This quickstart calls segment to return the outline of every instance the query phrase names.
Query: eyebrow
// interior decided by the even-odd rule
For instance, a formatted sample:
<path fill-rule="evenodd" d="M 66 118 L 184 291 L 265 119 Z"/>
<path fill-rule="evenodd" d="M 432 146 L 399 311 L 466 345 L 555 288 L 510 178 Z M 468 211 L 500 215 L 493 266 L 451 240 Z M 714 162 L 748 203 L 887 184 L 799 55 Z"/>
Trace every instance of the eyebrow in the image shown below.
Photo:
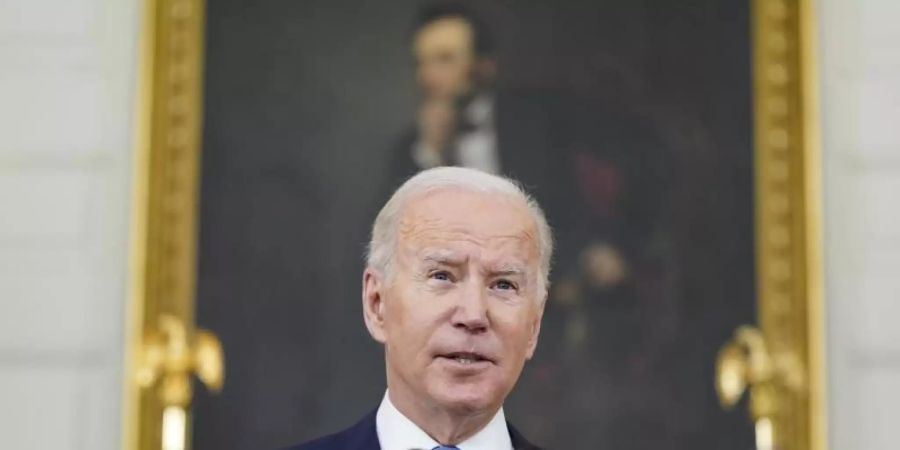
<path fill-rule="evenodd" d="M 459 265 L 464 264 L 465 258 L 450 251 L 433 251 L 424 254 L 421 258 L 422 262 L 449 265 Z"/>
<path fill-rule="evenodd" d="M 503 264 L 496 267 L 488 267 L 484 272 L 493 276 L 523 276 L 527 273 L 524 267 L 518 264 L 512 263 L 506 263 L 508 264 Z"/>
<path fill-rule="evenodd" d="M 451 266 L 459 266 L 464 264 L 467 258 L 452 251 L 445 250 L 426 251 L 421 257 L 421 262 L 426 264 L 430 263 Z M 505 262 L 485 267 L 482 271 L 484 274 L 492 276 L 516 276 L 527 277 L 527 270 L 524 265 L 516 262 Z"/>

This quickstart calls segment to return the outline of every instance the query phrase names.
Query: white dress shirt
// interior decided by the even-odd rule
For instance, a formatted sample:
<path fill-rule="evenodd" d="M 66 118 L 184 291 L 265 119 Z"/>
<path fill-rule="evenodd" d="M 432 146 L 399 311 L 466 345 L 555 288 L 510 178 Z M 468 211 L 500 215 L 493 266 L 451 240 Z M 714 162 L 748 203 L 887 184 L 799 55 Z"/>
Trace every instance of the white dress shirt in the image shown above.
<path fill-rule="evenodd" d="M 376 428 L 381 450 L 430 450 L 440 445 L 419 427 L 395 408 L 386 392 L 382 402 L 376 414 Z M 489 423 L 475 434 L 468 439 L 455 445 L 461 450 L 512 450 L 512 445 L 502 406 Z"/>
<path fill-rule="evenodd" d="M 449 150 L 455 152 L 456 158 L 461 166 L 480 170 L 488 173 L 499 174 L 501 169 L 501 164 L 497 142 L 497 135 L 494 120 L 494 101 L 492 97 L 484 94 L 473 99 L 463 112 L 466 121 L 472 125 L 472 129 L 459 133 Z M 446 163 L 439 150 L 428 147 L 424 142 L 420 141 L 414 144 L 412 155 L 413 159 L 421 169 L 425 169 L 442 165 Z"/>

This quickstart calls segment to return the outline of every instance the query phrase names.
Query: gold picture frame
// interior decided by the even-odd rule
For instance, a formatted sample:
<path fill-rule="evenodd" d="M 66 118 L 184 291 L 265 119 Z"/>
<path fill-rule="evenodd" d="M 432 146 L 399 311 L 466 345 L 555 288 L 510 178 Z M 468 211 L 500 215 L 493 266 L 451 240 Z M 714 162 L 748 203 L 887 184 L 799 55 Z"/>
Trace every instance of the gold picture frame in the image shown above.
<path fill-rule="evenodd" d="M 758 324 L 765 347 L 765 360 L 772 363 L 764 379 L 744 379 L 750 390 L 754 416 L 772 428 L 771 442 L 760 443 L 782 450 L 826 450 L 827 441 L 820 228 L 820 171 L 815 78 L 815 22 L 812 0 L 749 0 L 752 4 L 753 81 Z M 137 109 L 127 338 L 124 386 L 122 448 L 128 450 L 159 450 L 164 405 L 159 392 L 170 388 L 148 383 L 142 365 L 148 355 L 146 338 L 158 328 L 163 317 L 185 323 L 189 333 L 193 322 L 201 143 L 204 6 L 203 0 L 145 0 Z M 747 364 L 736 360 L 740 376 L 746 376 Z M 756 350 L 744 349 L 730 355 L 743 355 Z M 188 363 L 181 370 L 194 368 Z"/>
<path fill-rule="evenodd" d="M 758 300 L 758 321 L 776 371 L 772 391 L 774 448 L 823 450 L 827 447 L 824 347 L 824 309 L 822 288 L 820 148 L 817 109 L 815 15 L 813 0 L 756 0 L 752 2 L 755 188 L 756 244 Z"/>
<path fill-rule="evenodd" d="M 164 404 L 155 389 L 145 389 L 138 382 L 146 336 L 158 327 L 162 317 L 175 317 L 183 324 L 192 324 L 195 286 L 197 219 L 199 175 L 204 18 L 204 2 L 200 0 L 144 0 L 135 131 L 136 147 L 134 160 L 129 283 L 128 323 L 126 329 L 126 364 L 124 379 L 122 449 L 161 449 Z"/>

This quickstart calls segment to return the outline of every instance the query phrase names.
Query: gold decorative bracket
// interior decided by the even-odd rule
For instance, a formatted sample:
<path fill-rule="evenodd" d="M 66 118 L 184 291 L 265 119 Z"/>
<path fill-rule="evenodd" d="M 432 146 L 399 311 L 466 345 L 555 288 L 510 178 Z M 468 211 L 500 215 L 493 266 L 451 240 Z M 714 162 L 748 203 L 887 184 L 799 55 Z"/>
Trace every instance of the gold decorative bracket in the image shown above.
<path fill-rule="evenodd" d="M 757 450 L 771 450 L 776 448 L 773 424 L 778 422 L 778 415 L 782 408 L 779 395 L 780 389 L 786 389 L 795 395 L 804 395 L 807 387 L 804 383 L 807 378 L 800 363 L 792 353 L 772 354 L 761 331 L 752 326 L 742 326 L 736 332 L 733 338 L 719 352 L 716 364 L 716 389 L 722 408 L 729 409 L 735 407 L 748 390 L 750 411 L 757 428 Z"/>
<path fill-rule="evenodd" d="M 186 408 L 190 403 L 192 396 L 190 377 L 193 373 L 208 388 L 214 392 L 220 391 L 224 383 L 222 347 L 217 337 L 206 330 L 196 330 L 191 337 L 183 322 L 171 315 L 162 315 L 159 320 L 158 328 L 148 330 L 144 339 L 136 375 L 138 384 L 145 390 L 159 385 L 159 398 L 164 406 L 177 406 Z"/>
<path fill-rule="evenodd" d="M 146 390 L 157 388 L 157 394 L 163 407 L 161 446 L 163 450 L 183 450 L 187 448 L 188 410 L 192 398 L 191 375 L 195 375 L 209 389 L 214 392 L 220 391 L 224 383 L 222 347 L 218 339 L 210 332 L 203 330 L 196 330 L 192 335 L 182 321 L 171 315 L 163 315 L 159 318 L 157 327 L 149 329 L 145 334 L 138 359 L 138 366 L 136 371 L 137 385 Z"/>

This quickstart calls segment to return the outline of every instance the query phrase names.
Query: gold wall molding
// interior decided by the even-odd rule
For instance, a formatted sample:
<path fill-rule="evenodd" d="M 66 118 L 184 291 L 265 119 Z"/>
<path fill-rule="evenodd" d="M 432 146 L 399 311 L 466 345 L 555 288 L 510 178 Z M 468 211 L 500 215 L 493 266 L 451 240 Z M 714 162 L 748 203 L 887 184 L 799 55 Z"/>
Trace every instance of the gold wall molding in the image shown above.
<path fill-rule="evenodd" d="M 173 317 L 187 324 L 193 323 L 195 281 L 199 171 L 204 20 L 204 4 L 202 0 L 144 0 L 143 23 L 136 118 L 136 149 L 134 165 L 133 202 L 126 359 L 122 448 L 128 450 L 160 450 L 163 405 L 154 389 L 142 389 L 138 384 L 138 366 L 145 334 L 159 326 L 159 317 Z"/>
<path fill-rule="evenodd" d="M 764 370 L 769 403 L 762 402 L 775 445 L 780 450 L 826 450 L 825 416 L 823 314 L 821 278 L 819 147 L 816 107 L 814 20 L 812 0 L 750 0 L 752 8 L 753 80 L 758 319 L 761 338 L 772 370 Z M 202 92 L 203 43 L 205 6 L 203 0 L 145 0 L 137 108 L 130 279 L 123 414 L 123 450 L 159 450 L 163 406 L 155 393 L 138 387 L 137 370 L 142 343 L 148 331 L 158 326 L 158 317 L 174 317 L 190 326 L 193 322 L 196 258 Z M 731 354 L 741 354 L 740 347 L 731 347 Z"/>
<path fill-rule="evenodd" d="M 749 379 L 751 412 L 757 422 L 757 432 L 766 434 L 758 447 L 785 450 L 824 450 L 827 446 L 822 283 L 819 134 L 816 99 L 817 91 L 815 68 L 815 18 L 812 0 L 752 0 L 752 30 L 754 94 L 755 184 L 758 309 L 758 326 L 765 346 L 741 344 L 755 332 L 744 328 L 738 331 L 736 339 L 720 353 L 720 394 L 731 377 L 721 375 L 730 363 L 733 374 L 735 357 L 742 353 L 747 360 L 745 376 Z M 765 364 L 749 364 L 753 358 Z M 759 379 L 752 380 L 754 371 Z"/>

